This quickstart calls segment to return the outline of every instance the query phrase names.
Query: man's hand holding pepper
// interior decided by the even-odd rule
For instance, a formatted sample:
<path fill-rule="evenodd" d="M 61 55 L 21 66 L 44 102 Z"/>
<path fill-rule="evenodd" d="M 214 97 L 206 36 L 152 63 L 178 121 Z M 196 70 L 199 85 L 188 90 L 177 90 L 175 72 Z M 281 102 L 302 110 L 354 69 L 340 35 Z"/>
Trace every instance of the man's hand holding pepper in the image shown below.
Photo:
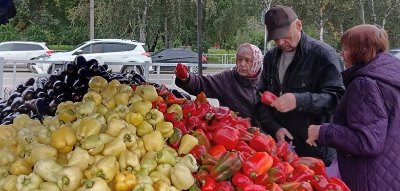
<path fill-rule="evenodd" d="M 296 99 L 293 93 L 286 93 L 284 94 L 272 102 L 271 106 L 273 107 L 280 112 L 285 113 L 294 110 L 296 107 Z"/>
<path fill-rule="evenodd" d="M 180 79 L 181 80 L 187 80 L 189 78 L 189 74 L 187 66 L 184 65 L 180 63 L 178 63 L 176 67 L 175 72 L 176 77 Z"/>

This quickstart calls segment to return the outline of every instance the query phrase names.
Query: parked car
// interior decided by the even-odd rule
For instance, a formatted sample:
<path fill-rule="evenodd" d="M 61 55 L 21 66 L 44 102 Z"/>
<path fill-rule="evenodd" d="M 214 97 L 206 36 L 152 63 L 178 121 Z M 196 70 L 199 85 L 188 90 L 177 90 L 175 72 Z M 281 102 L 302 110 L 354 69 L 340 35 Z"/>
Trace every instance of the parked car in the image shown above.
<path fill-rule="evenodd" d="M 390 53 L 397 57 L 398 58 L 400 58 L 400 49 L 393 49 L 389 50 L 389 52 Z"/>
<path fill-rule="evenodd" d="M 151 57 L 154 64 L 155 63 L 198 63 L 198 53 L 195 52 L 188 49 L 180 48 L 169 48 L 171 49 L 166 49 L 153 53 Z M 161 66 L 159 71 L 174 71 L 176 67 L 172 66 Z M 207 63 L 208 59 L 204 54 L 202 57 L 202 61 L 203 63 Z M 193 67 L 192 70 L 193 72 L 197 72 L 197 67 Z"/>
<path fill-rule="evenodd" d="M 9 41 L 7 42 L 1 42 L 0 45 L 0 57 L 2 57 L 7 61 L 4 65 L 5 68 L 9 68 L 13 67 L 14 63 L 13 62 L 9 62 L 6 60 L 21 60 L 25 61 L 30 60 L 38 56 L 43 55 L 49 55 L 53 53 L 54 51 L 49 49 L 46 44 L 47 43 L 42 42 L 20 41 Z M 15 63 L 17 68 L 28 69 L 30 68 L 28 62 L 24 63 Z"/>
<path fill-rule="evenodd" d="M 151 64 L 151 59 L 150 54 L 146 52 L 144 48 L 144 44 L 133 40 L 119 39 L 96 39 L 89 41 L 85 42 L 77 46 L 71 51 L 65 52 L 55 53 L 49 56 L 38 58 L 38 60 L 53 61 L 73 61 L 77 55 L 85 56 L 86 60 L 95 59 L 101 64 L 108 64 L 108 68 L 115 72 L 119 72 L 124 73 L 132 70 L 139 74 L 143 75 L 144 71 L 144 65 L 133 65 L 136 64 Z M 53 71 L 51 63 L 37 63 L 32 66 L 32 70 L 37 73 L 50 73 Z M 62 67 L 62 65 L 56 65 L 54 66 Z"/>

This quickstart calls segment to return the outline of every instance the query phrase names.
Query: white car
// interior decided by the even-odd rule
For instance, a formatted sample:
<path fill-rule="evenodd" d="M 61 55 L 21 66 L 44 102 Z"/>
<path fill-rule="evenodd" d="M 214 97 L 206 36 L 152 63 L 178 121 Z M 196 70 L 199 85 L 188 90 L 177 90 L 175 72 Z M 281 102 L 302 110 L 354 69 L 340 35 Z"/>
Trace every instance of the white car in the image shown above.
<path fill-rule="evenodd" d="M 4 67 L 8 68 L 13 67 L 14 63 L 12 60 L 18 60 L 27 61 L 32 59 L 38 56 L 47 54 L 49 55 L 53 53 L 54 51 L 49 49 L 44 42 L 19 41 L 10 41 L 6 42 L 1 42 L 0 45 L 0 57 L 3 57 L 6 61 Z M 20 68 L 29 69 L 28 61 L 23 63 L 15 63 L 17 68 Z"/>
<path fill-rule="evenodd" d="M 400 58 L 400 49 L 392 49 L 388 51 L 390 52 L 388 53 L 390 53 L 398 58 Z"/>
<path fill-rule="evenodd" d="M 117 39 L 96 39 L 89 41 L 85 42 L 77 46 L 72 51 L 55 53 L 49 56 L 39 58 L 39 60 L 52 61 L 66 61 L 64 62 L 73 61 L 77 55 L 82 55 L 86 60 L 95 59 L 101 64 L 107 64 L 109 69 L 110 69 L 114 72 L 119 72 L 124 73 L 130 70 L 132 70 L 139 74 L 143 75 L 144 71 L 144 66 L 151 63 L 151 59 L 150 54 L 146 52 L 144 48 L 144 44 L 133 40 Z M 51 62 L 47 63 L 40 63 L 32 64 L 32 70 L 37 73 L 50 73 L 53 71 Z M 148 68 L 151 72 L 152 67 Z"/>

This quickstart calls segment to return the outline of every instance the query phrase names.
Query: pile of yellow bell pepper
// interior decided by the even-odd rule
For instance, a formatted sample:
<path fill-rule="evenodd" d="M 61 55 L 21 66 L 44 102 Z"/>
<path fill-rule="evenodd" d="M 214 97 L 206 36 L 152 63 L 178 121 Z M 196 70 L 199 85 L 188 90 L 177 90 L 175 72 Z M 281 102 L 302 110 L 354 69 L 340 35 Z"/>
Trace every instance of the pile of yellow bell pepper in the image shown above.
<path fill-rule="evenodd" d="M 170 122 L 164 121 L 164 114 L 152 106 L 152 101 L 159 98 L 156 89 L 151 85 L 139 85 L 134 91 L 129 85 L 121 84 L 116 80 L 109 82 L 100 77 L 96 76 L 89 81 L 89 90 L 84 96 L 82 102 L 63 102 L 58 105 L 56 116 L 52 117 L 48 116 L 43 121 L 33 120 L 23 114 L 17 117 L 11 125 L 0 125 L 0 191 L 45 191 L 71 191 L 75 190 L 88 191 L 169 191 L 186 190 L 193 186 L 194 180 L 192 173 L 199 169 L 196 160 L 189 152 L 198 142 L 196 138 L 190 135 L 183 136 L 180 147 L 176 150 L 166 145 L 166 140 L 174 134 L 174 125 Z M 169 112 L 175 112 L 182 116 L 182 110 L 177 105 L 169 108 Z"/>

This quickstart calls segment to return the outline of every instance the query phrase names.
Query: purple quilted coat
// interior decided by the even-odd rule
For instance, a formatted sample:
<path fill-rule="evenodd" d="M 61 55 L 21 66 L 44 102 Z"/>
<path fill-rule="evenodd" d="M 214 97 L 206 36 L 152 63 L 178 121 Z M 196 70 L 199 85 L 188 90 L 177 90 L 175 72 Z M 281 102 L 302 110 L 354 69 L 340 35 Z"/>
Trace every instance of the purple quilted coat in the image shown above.
<path fill-rule="evenodd" d="M 342 178 L 348 185 L 352 191 L 400 191 L 400 77 L 400 60 L 387 53 L 380 53 L 376 58 L 366 65 L 362 66 L 355 66 L 343 72 L 343 78 L 347 89 L 343 98 L 338 106 L 334 116 L 334 124 L 324 124 L 321 126 L 318 143 L 336 148 L 338 153 L 339 170 Z"/>

